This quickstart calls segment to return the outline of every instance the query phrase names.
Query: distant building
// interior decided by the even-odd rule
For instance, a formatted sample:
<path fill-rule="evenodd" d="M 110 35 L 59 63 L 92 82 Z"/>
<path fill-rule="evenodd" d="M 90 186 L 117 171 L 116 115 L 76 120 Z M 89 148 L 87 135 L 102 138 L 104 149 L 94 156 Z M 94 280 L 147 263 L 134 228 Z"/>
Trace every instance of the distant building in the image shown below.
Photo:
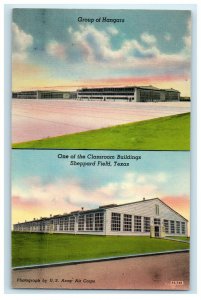
<path fill-rule="evenodd" d="M 191 100 L 191 98 L 189 97 L 180 97 L 180 101 L 186 102 L 184 101 L 190 102 Z"/>
<path fill-rule="evenodd" d="M 49 232 L 75 234 L 113 235 L 127 235 L 132 236 L 141 235 L 154 237 L 175 236 L 187 236 L 187 227 L 188 221 L 182 216 L 159 199 L 159 198 L 155 198 L 119 205 L 113 204 L 98 207 L 100 208 L 85 211 L 84 209 L 67 214 L 51 216 L 48 218 L 35 219 L 31 221 L 26 221 L 22 223 L 14 224 L 14 231 L 27 232 Z"/>
<path fill-rule="evenodd" d="M 77 91 L 77 100 L 92 100 L 109 101 L 122 100 L 132 102 L 147 102 L 170 101 L 180 101 L 180 92 L 174 89 L 160 89 L 155 87 L 151 86 L 139 86 L 117 87 L 94 88 L 84 88 Z"/>
<path fill-rule="evenodd" d="M 12 94 L 12 98 L 16 99 L 69 99 L 71 96 L 71 92 L 58 91 L 52 90 L 34 90 L 32 91 L 27 91 L 13 92 Z"/>
<path fill-rule="evenodd" d="M 85 88 L 75 91 L 71 92 L 63 91 L 47 90 L 43 90 L 21 91 L 12 93 L 12 98 L 17 99 L 67 99 L 88 100 L 111 101 L 117 101 L 117 100 L 133 102 L 145 102 L 176 101 L 180 101 L 180 92 L 174 89 L 160 89 L 155 87 L 151 86 L 144 86 L 116 87 L 94 88 Z"/>

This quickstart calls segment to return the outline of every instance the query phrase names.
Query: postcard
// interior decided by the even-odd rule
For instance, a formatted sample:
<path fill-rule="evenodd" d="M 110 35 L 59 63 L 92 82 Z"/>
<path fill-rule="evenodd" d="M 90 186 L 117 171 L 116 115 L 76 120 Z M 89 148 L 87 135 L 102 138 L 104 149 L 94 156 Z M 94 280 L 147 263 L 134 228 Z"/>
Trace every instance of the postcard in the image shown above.
<path fill-rule="evenodd" d="M 81 9 L 30 9 L 18 8 L 13 10 L 12 29 L 12 220 L 11 228 L 12 242 L 12 289 L 118 290 L 190 290 L 190 266 L 189 262 L 190 244 L 190 178 L 191 48 L 191 10 Z"/>

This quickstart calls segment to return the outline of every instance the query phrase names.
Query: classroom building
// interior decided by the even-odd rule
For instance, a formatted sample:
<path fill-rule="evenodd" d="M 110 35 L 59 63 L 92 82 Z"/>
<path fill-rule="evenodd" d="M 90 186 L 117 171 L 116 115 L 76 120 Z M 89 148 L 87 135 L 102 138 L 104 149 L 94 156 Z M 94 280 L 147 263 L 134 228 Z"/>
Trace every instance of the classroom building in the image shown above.
<path fill-rule="evenodd" d="M 139 235 L 155 237 L 176 236 L 187 236 L 188 221 L 181 215 L 158 198 L 144 200 L 119 205 L 113 204 L 101 206 L 97 209 L 85 210 L 82 208 L 81 210 L 72 212 L 68 214 L 56 215 L 44 218 L 36 219 L 16 224 L 13 227 L 14 231 L 27 232 L 61 233 L 74 234 L 108 235 L 120 235 L 135 236 Z"/>

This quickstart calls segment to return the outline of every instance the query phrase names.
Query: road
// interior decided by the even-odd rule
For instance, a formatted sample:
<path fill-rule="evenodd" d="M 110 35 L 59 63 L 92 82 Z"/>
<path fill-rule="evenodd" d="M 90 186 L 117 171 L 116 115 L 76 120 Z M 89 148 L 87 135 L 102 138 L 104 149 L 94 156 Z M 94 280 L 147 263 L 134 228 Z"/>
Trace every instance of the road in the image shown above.
<path fill-rule="evenodd" d="M 87 263 L 83 263 L 75 265 L 58 266 L 32 269 L 18 270 L 12 270 L 12 286 L 15 288 L 40 288 L 63 289 L 126 289 L 139 289 L 152 290 L 156 289 L 165 290 L 185 290 L 189 289 L 189 253 L 174 253 L 172 254 L 167 254 L 152 256 L 141 257 L 121 259 L 111 261 L 107 261 Z"/>
<path fill-rule="evenodd" d="M 45 138 L 97 129 L 116 125 L 145 120 L 166 116 L 188 112 L 190 111 L 190 102 L 187 103 L 183 102 L 149 103 L 110 102 L 92 101 L 62 100 L 37 100 L 29 99 L 24 100 L 16 99 L 12 101 L 12 142 L 15 143 L 41 139 Z"/>

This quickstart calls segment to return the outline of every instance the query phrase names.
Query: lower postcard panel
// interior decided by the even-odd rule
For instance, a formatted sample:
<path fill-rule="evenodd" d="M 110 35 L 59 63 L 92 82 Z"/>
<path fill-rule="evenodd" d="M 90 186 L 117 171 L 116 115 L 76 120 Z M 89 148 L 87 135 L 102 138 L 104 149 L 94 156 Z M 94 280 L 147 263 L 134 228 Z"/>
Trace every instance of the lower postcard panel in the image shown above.
<path fill-rule="evenodd" d="M 183 151 L 172 152 L 160 151 L 109 151 L 67 150 L 12 150 L 12 288 L 80 289 L 175 290 L 189 290 L 189 272 L 190 224 L 189 220 L 190 200 L 190 177 L 189 152 Z"/>

